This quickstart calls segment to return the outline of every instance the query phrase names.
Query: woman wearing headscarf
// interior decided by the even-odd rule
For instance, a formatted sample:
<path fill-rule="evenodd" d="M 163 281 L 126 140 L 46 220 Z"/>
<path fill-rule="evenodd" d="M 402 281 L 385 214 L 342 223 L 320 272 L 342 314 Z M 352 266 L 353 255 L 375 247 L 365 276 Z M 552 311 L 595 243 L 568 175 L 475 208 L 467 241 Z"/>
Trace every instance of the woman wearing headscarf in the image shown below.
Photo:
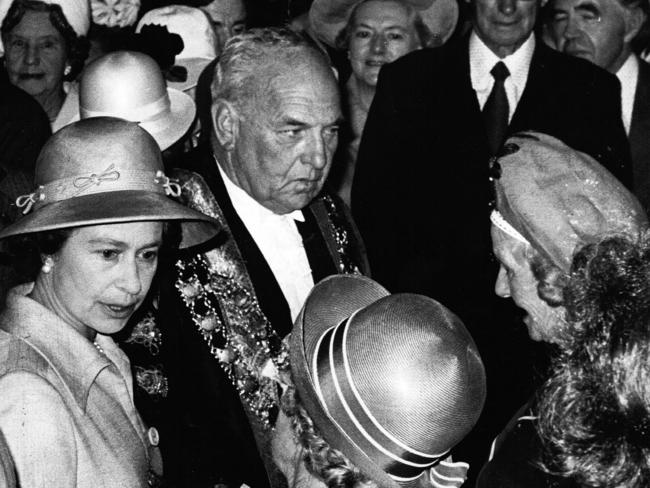
<path fill-rule="evenodd" d="M 410 488 L 459 487 L 464 481 L 468 467 L 466 463 L 450 461 L 449 452 L 473 427 L 483 406 L 486 392 L 484 368 L 474 342 L 462 323 L 456 316 L 433 299 L 415 294 L 390 294 L 373 280 L 356 275 L 340 275 L 327 278 L 314 287 L 297 319 L 289 341 L 290 379 L 282 400 L 282 411 L 276 424 L 272 455 L 292 487 L 350 488 L 355 487 Z"/>
<path fill-rule="evenodd" d="M 314 0 L 309 12 L 310 28 L 316 38 L 328 46 L 345 52 L 351 68 L 351 73 L 343 88 L 346 117 L 349 124 L 339 145 L 340 161 L 333 169 L 330 181 L 344 201 L 350 205 L 350 194 L 357 154 L 362 133 L 370 106 L 373 100 L 381 67 L 417 49 L 440 45 L 450 37 L 454 30 L 458 17 L 457 1 L 441 0 L 430 1 L 394 0 Z"/>
<path fill-rule="evenodd" d="M 545 465 L 548 470 L 576 482 L 580 486 L 598 488 L 641 488 L 650 486 L 650 244 L 647 237 L 640 242 L 626 238 L 614 237 L 586 246 L 578 252 L 573 261 L 570 280 L 564 292 L 569 326 L 564 330 L 563 339 L 566 345 L 554 366 L 554 373 L 546 384 L 539 401 L 539 430 L 546 449 Z"/>
<path fill-rule="evenodd" d="M 649 227 L 646 214 L 635 197 L 605 169 L 588 155 L 575 151 L 553 137 L 537 133 L 523 133 L 509 138 L 499 158 L 491 168 L 496 197 L 496 209 L 491 213 L 493 250 L 501 265 L 495 287 L 496 294 L 511 299 L 526 312 L 524 322 L 532 339 L 565 347 L 562 331 L 566 328 L 566 299 L 565 288 L 568 282 L 574 254 L 585 245 L 597 242 L 608 236 L 623 236 L 635 240 Z M 573 486 L 571 480 L 546 475 L 539 467 L 541 460 L 541 445 L 536 432 L 537 404 L 533 399 L 519 411 L 496 439 L 488 462 L 479 476 L 477 487 L 527 487 L 548 486 L 552 480 L 558 486 Z"/>
<path fill-rule="evenodd" d="M 96 118 L 75 123 L 59 131 L 46 143 L 37 161 L 34 192 L 17 200 L 26 215 L 0 232 L 0 238 L 20 238 L 23 248 L 32 249 L 38 263 L 34 281 L 10 290 L 5 311 L 0 316 L 0 428 L 7 441 L 21 487 L 146 487 L 158 439 L 155 429 L 146 430 L 133 404 L 132 380 L 129 361 L 109 336 L 120 331 L 145 298 L 157 267 L 158 254 L 170 238 L 183 247 L 194 246 L 215 235 L 216 222 L 167 198 L 178 193 L 178 187 L 164 175 L 158 144 L 138 124 L 112 118 Z"/>
<path fill-rule="evenodd" d="M 50 120 L 54 132 L 71 119 L 69 113 L 74 113 L 77 107 L 65 105 L 68 91 L 75 89 L 71 83 L 82 70 L 90 46 L 86 37 L 90 26 L 90 8 L 87 0 L 0 0 L 0 30 L 2 41 L 0 49 L 4 54 L 4 63 L 10 82 L 35 98 L 43 108 Z"/>

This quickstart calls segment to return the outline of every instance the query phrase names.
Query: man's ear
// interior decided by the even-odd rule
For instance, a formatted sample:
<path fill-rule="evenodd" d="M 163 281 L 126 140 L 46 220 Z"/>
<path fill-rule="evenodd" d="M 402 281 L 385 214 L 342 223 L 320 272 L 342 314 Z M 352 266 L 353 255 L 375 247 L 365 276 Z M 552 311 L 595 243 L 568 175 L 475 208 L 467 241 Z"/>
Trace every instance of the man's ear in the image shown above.
<path fill-rule="evenodd" d="M 238 134 L 239 124 L 239 114 L 236 108 L 229 101 L 220 100 L 213 105 L 212 112 L 213 123 L 216 137 L 220 144 L 225 150 L 230 151 L 234 149 Z"/>
<path fill-rule="evenodd" d="M 624 39 L 624 43 L 630 43 L 637 35 L 643 26 L 646 21 L 646 15 L 641 8 L 638 6 L 627 10 L 625 20 L 626 18 L 626 29 Z"/>

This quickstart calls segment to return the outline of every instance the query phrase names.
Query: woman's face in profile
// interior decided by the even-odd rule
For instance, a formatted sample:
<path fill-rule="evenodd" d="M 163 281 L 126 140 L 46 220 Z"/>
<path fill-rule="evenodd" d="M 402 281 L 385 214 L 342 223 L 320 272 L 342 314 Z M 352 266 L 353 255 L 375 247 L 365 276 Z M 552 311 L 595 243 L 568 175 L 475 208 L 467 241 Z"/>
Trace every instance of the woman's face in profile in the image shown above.
<path fill-rule="evenodd" d="M 67 56 L 66 43 L 62 35 L 54 26 L 50 20 L 49 12 L 26 11 L 19 23 L 4 37 L 6 69 L 11 83 L 36 97 L 49 95 L 62 88 L 64 72 Z"/>
<path fill-rule="evenodd" d="M 54 255 L 51 277 L 48 281 L 55 303 L 55 311 L 66 321 L 77 328 L 85 337 L 93 338 L 95 331 L 104 334 L 112 334 L 121 330 L 146 296 L 156 270 L 159 250 L 161 245 L 163 224 L 159 222 L 134 222 L 91 226 L 75 229 L 58 253 Z"/>
<path fill-rule="evenodd" d="M 528 313 L 523 320 L 528 330 L 530 338 L 536 341 L 556 342 L 556 328 L 559 322 L 563 308 L 551 307 L 548 303 L 541 299 L 538 293 L 538 282 L 534 275 L 526 252 L 528 245 L 508 235 L 492 224 L 491 236 L 492 234 L 493 251 L 500 264 L 499 271 L 495 285 L 496 294 L 504 298 L 512 298 L 516 305 Z"/>

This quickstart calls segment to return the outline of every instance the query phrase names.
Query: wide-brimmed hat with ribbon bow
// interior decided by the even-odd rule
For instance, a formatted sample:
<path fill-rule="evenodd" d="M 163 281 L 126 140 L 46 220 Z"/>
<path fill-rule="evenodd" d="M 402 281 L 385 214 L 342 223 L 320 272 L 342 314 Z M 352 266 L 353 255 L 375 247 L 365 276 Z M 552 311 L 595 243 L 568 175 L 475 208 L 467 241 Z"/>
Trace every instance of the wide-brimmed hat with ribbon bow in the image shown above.
<path fill-rule="evenodd" d="M 79 91 L 79 111 L 81 119 L 92 117 L 105 116 L 117 117 L 136 122 L 150 133 L 158 143 L 161 150 L 165 150 L 180 139 L 187 132 L 195 118 L 196 110 L 195 105 L 190 96 L 178 90 L 167 87 L 160 68 L 152 58 L 142 53 L 133 51 L 117 51 L 105 55 L 95 60 L 86 67 L 81 77 Z"/>
<path fill-rule="evenodd" d="M 35 171 L 35 192 L 19 197 L 16 202 L 25 215 L 16 222 L 0 231 L 0 238 L 18 235 L 80 226 L 145 221 L 180 221 L 182 230 L 181 248 L 190 247 L 208 240 L 218 232 L 219 226 L 215 220 L 199 212 L 190 209 L 174 201 L 169 196 L 180 196 L 180 186 L 165 176 L 160 151 L 154 139 L 136 123 L 109 117 L 100 117 L 80 121 L 64 127 L 50 138 L 39 155 Z"/>
<path fill-rule="evenodd" d="M 336 47 L 336 39 L 339 34 L 347 25 L 350 15 L 355 7 L 364 0 L 314 0 L 309 11 L 309 17 L 310 25 L 317 38 L 332 47 Z M 458 20 L 459 10 L 457 0 L 394 0 L 398 3 L 403 3 L 412 7 L 420 16 L 423 22 L 431 32 L 441 43 L 446 41 L 454 31 Z"/>
<path fill-rule="evenodd" d="M 473 427 L 482 409 L 486 395 L 485 372 L 479 353 L 470 335 L 459 318 L 433 299 L 415 294 L 389 294 L 383 287 L 368 278 L 351 275 L 337 275 L 325 279 L 313 288 L 294 326 L 290 341 L 290 355 L 293 380 L 301 400 L 321 435 L 330 445 L 343 453 L 357 468 L 383 488 L 419 487 L 423 476 L 433 476 L 430 469 L 438 466 L 448 453 Z"/>

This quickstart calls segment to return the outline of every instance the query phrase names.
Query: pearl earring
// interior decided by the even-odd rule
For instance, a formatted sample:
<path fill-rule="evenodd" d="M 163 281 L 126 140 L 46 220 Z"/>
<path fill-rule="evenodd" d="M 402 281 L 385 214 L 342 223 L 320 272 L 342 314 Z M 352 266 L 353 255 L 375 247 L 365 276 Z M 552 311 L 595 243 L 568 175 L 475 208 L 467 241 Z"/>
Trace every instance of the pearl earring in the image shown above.
<path fill-rule="evenodd" d="M 71 71 L 71 67 L 70 65 L 66 65 L 64 69 L 64 76 L 68 76 L 69 75 Z"/>
<path fill-rule="evenodd" d="M 50 258 L 46 258 L 42 266 L 41 271 L 46 274 L 51 272 L 53 265 L 54 264 L 52 259 Z"/>

